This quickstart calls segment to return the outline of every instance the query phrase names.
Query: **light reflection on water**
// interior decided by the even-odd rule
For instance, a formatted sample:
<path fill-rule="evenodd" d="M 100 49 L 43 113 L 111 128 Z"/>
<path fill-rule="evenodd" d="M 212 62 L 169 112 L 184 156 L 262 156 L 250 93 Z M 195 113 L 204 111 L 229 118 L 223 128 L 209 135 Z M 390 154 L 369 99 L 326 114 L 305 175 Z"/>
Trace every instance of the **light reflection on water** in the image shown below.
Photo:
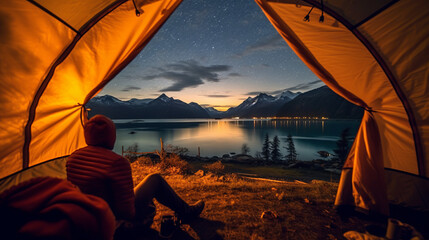
<path fill-rule="evenodd" d="M 286 154 L 286 139 L 289 132 L 293 137 L 299 160 L 310 160 L 318 158 L 317 151 L 323 150 L 332 153 L 336 146 L 336 142 L 344 128 L 350 128 L 350 137 L 354 138 L 361 120 L 291 120 L 249 119 L 245 120 L 225 119 L 218 120 L 208 119 L 156 119 L 128 120 L 114 120 L 117 126 L 117 139 L 114 151 L 120 154 L 122 145 L 126 148 L 132 144 L 137 143 L 141 152 L 153 151 L 160 148 L 159 138 L 162 138 L 165 145 L 170 144 L 178 146 L 187 147 L 190 155 L 196 155 L 200 146 L 201 151 L 201 156 L 221 156 L 226 153 L 240 153 L 242 145 L 246 143 L 251 150 L 250 154 L 253 155 L 261 151 L 265 135 L 268 134 L 271 141 L 276 134 L 281 141 L 281 150 L 282 154 Z M 128 134 L 131 132 L 136 132 L 133 134 Z"/>

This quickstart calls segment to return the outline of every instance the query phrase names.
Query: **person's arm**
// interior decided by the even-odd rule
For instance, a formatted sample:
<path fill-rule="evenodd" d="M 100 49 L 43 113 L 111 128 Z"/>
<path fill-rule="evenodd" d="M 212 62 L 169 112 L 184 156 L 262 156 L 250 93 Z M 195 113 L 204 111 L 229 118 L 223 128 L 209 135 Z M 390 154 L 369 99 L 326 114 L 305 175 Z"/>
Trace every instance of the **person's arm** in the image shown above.
<path fill-rule="evenodd" d="M 110 171 L 111 183 L 113 195 L 113 211 L 115 215 L 118 219 L 133 220 L 135 215 L 135 197 L 133 189 L 133 183 L 130 163 L 125 158 L 121 157 L 113 163 Z"/>

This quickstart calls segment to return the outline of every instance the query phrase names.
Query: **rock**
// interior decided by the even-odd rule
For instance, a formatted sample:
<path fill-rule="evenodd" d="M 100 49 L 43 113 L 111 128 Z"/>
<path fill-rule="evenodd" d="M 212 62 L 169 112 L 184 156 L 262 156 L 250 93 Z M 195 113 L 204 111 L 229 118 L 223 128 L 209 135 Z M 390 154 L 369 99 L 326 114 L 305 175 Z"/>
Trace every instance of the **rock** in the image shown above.
<path fill-rule="evenodd" d="M 295 163 L 291 163 L 293 164 L 288 165 L 288 168 L 309 168 L 313 165 L 312 164 L 311 162 L 303 161 L 298 161 Z"/>
<path fill-rule="evenodd" d="M 264 211 L 261 215 L 261 219 L 266 220 L 271 220 L 271 221 L 277 218 L 278 217 L 277 214 L 272 211 Z"/>
<path fill-rule="evenodd" d="M 332 166 L 334 168 L 338 168 L 336 169 L 341 168 L 340 164 L 338 163 L 333 163 Z"/>
<path fill-rule="evenodd" d="M 283 192 L 279 193 L 281 194 L 277 193 L 276 196 L 276 198 L 280 201 L 284 199 L 285 199 L 285 193 Z"/>
<path fill-rule="evenodd" d="M 289 168 L 293 168 L 297 167 L 297 164 L 295 163 L 291 163 L 293 164 L 290 164 L 286 167 Z"/>
<path fill-rule="evenodd" d="M 342 170 L 340 169 L 326 168 L 325 171 L 332 172 L 332 173 L 341 174 Z"/>
<path fill-rule="evenodd" d="M 252 156 L 244 154 L 237 154 L 239 155 L 235 155 L 234 158 L 236 161 L 243 162 L 253 162 L 255 160 Z"/>
<path fill-rule="evenodd" d="M 313 163 L 318 164 L 323 164 L 327 162 L 328 161 L 320 159 L 319 159 L 312 160 Z"/>
<path fill-rule="evenodd" d="M 212 179 L 214 178 L 217 179 L 217 176 L 210 172 L 208 172 L 205 176 L 205 178 Z"/>
<path fill-rule="evenodd" d="M 226 154 L 222 155 L 222 158 L 230 158 L 230 155 L 229 154 Z"/>
<path fill-rule="evenodd" d="M 310 168 L 317 170 L 324 170 L 324 167 L 318 164 L 312 164 L 314 165 Z"/>
<path fill-rule="evenodd" d="M 198 170 L 194 175 L 202 177 L 203 175 L 204 177 L 204 173 L 205 174 L 203 170 Z"/>

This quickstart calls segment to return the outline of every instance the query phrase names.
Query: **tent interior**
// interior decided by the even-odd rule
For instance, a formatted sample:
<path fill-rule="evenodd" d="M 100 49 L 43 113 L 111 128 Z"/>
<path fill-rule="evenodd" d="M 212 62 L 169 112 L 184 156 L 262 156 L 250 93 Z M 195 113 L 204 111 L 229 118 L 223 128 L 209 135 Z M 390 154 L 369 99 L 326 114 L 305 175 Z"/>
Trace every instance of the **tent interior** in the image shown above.
<path fill-rule="evenodd" d="M 365 113 L 354 143 L 343 169 L 335 205 L 348 206 L 389 216 L 389 203 L 425 212 L 429 211 L 429 33 L 429 9 L 425 0 L 342 1 L 338 0 L 255 0 L 265 15 L 291 48 L 312 71 L 331 89 L 349 101 L 365 109 Z M 182 0 L 118 0 L 70 1 L 30 0 L 26 1 L 5 1 L 0 7 L 1 24 L 0 47 L 2 58 L 0 65 L 0 109 L 0 139 L 0 191 L 35 176 L 65 177 L 65 158 L 75 150 L 85 146 L 83 125 L 87 119 L 86 104 L 140 52 L 179 5 Z"/>

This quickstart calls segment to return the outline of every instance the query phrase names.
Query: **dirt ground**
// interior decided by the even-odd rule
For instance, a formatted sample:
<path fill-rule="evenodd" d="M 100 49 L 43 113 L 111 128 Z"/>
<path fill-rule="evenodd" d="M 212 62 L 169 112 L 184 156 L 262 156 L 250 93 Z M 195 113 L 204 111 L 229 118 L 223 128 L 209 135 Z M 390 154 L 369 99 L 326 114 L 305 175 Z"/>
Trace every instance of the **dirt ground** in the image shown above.
<path fill-rule="evenodd" d="M 250 179 L 231 173 L 220 176 L 206 172 L 203 176 L 199 175 L 184 175 L 164 172 L 162 174 L 175 191 L 190 204 L 200 199 L 205 200 L 206 206 L 200 218 L 188 224 L 182 224 L 176 231 L 171 239 L 309 239 L 345 239 L 342 234 L 351 230 L 365 232 L 365 225 L 372 224 L 373 222 L 355 217 L 341 219 L 333 208 L 338 183 L 319 180 L 314 180 L 309 182 L 297 181 L 273 181 L 266 179 Z M 157 212 L 150 231 L 138 233 L 136 239 L 163 239 L 158 236 L 160 229 L 161 216 L 174 213 L 156 202 Z M 132 163 L 134 182 L 139 182 L 149 173 L 162 172 L 158 168 L 145 166 L 137 163 Z"/>

